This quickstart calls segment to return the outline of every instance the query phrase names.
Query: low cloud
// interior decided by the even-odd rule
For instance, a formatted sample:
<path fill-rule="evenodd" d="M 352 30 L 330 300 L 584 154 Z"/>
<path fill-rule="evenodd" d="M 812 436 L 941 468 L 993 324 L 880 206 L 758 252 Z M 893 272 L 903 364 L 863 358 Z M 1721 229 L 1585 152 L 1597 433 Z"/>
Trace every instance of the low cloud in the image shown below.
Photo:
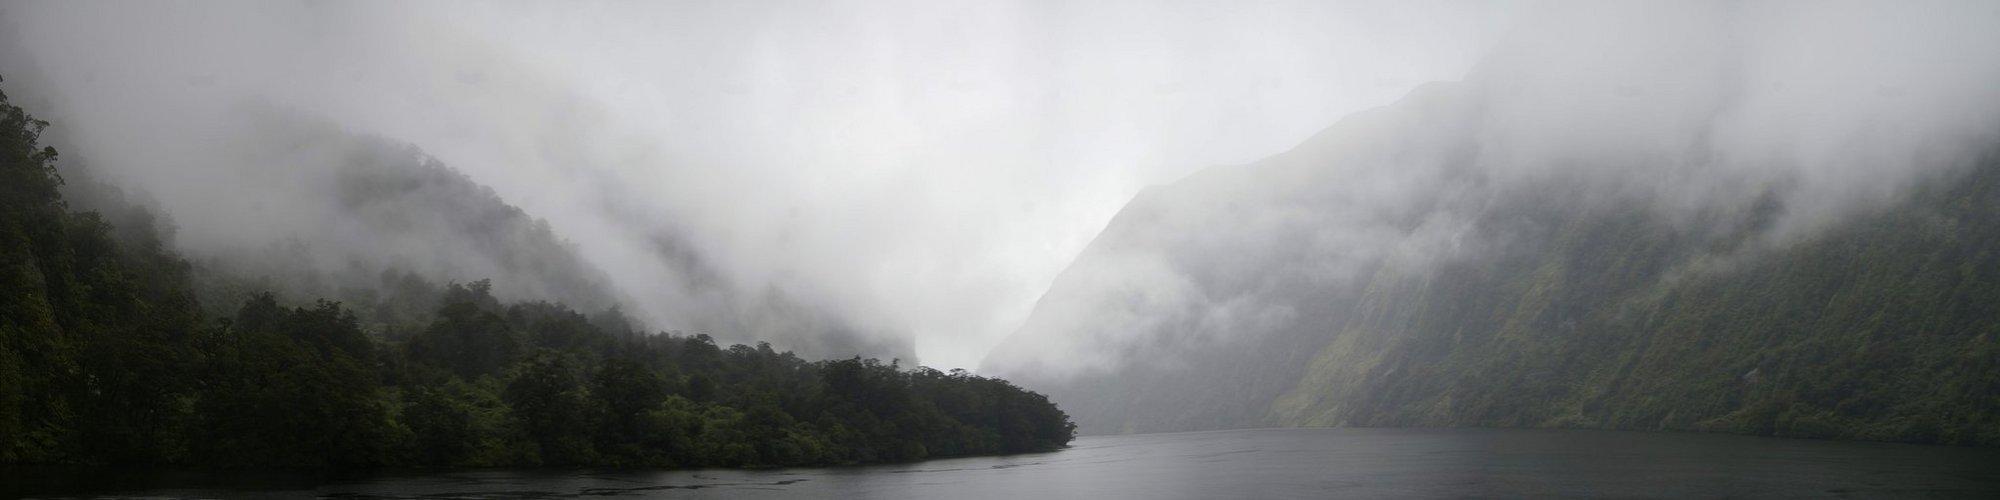
<path fill-rule="evenodd" d="M 180 244 L 194 253 L 266 242 L 310 228 L 312 215 L 288 212 L 287 189 L 237 165 L 217 165 L 217 148 L 260 138 L 232 128 L 244 100 L 321 117 L 346 131 L 411 143 L 536 216 L 609 277 L 632 311 L 659 328 L 682 329 L 721 292 L 751 303 L 773 295 L 862 329 L 909 336 L 925 363 L 968 367 L 1021 322 L 1038 296 L 1116 211 L 1140 189 L 1209 165 L 1245 162 L 1288 146 L 1342 115 L 1389 101 L 1422 82 L 1458 78 L 1505 24 L 1507 9 L 1459 3 L 1189 2 L 917 2 L 627 3 L 18 2 L 3 6 L 8 29 L 32 63 L 5 67 L 10 83 L 39 81 L 60 133 L 113 182 L 150 192 L 181 226 Z M 689 276 L 660 260 L 661 235 L 701 257 L 708 277 Z M 280 201 L 257 204 L 230 194 L 261 191 Z M 721 280 L 727 287 L 697 287 L 699 279 Z M 765 320 L 752 307 L 745 322 Z"/>
<path fill-rule="evenodd" d="M 1637 208 L 1685 223 L 1719 207 L 1742 207 L 1773 195 L 1785 211 L 1763 235 L 1767 244 L 1780 244 L 1892 200 L 1910 187 L 1992 150 L 2000 130 L 2000 7 L 1978 2 L 1692 2 L 1612 3 L 1537 3 L 1519 16 L 1520 22 L 1462 81 L 1420 87 L 1395 104 L 1352 115 L 1285 153 L 1245 165 L 1211 168 L 1137 198 L 1055 283 L 1021 330 L 985 360 L 989 370 L 1044 378 L 1115 369 L 1136 359 L 1171 364 L 1172 353 L 1200 349 L 1212 342 L 1253 342 L 1264 332 L 1310 327 L 1292 319 L 1368 313 L 1370 272 L 1422 270 L 1437 259 L 1473 256 L 1534 235 L 1506 235 L 1482 241 L 1468 235 L 1495 203 L 1519 196 L 1557 196 L 1576 209 Z M 1356 311 L 1326 312 L 1328 294 L 1344 294 Z"/>

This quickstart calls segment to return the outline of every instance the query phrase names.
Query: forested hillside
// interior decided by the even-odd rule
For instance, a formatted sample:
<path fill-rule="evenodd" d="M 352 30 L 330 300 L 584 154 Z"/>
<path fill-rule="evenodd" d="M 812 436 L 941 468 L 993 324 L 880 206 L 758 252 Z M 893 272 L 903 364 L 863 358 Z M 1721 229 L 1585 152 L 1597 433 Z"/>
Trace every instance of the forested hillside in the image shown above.
<path fill-rule="evenodd" d="M 987 356 L 982 369 L 1049 393 L 1089 434 L 1275 426 L 1491 426 L 1673 430 L 2000 446 L 2000 259 L 2000 109 L 1994 108 L 1991 59 L 1964 54 L 1917 64 L 1994 33 L 1945 8 L 1901 11 L 1818 6 L 1810 14 L 1734 3 L 1586 4 L 1544 11 L 1504 37 L 1461 79 L 1418 87 L 1394 103 L 1346 116 L 1287 151 L 1243 164 L 1210 167 L 1135 196 L 1056 280 L 1017 333 Z"/>
<path fill-rule="evenodd" d="M 812 362 L 765 345 L 719 347 L 708 337 L 636 332 L 616 309 L 586 315 L 561 304 L 541 301 L 502 302 L 487 280 L 439 285 L 413 274 L 382 273 L 383 293 L 365 318 L 341 302 L 290 303 L 271 293 L 249 293 L 206 308 L 194 283 L 207 278 L 163 243 L 144 208 L 119 204 L 113 220 L 65 204 L 56 151 L 37 142 L 46 124 L 0 97 L 0 285 L 0 463 L 165 463 L 252 467 L 451 466 L 589 464 L 693 467 L 855 463 L 1052 449 L 1068 443 L 1074 431 L 1066 416 L 1044 397 L 997 379 L 857 358 Z"/>
<path fill-rule="evenodd" d="M 268 239 L 245 238 L 255 242 L 192 245 L 204 251 L 191 257 L 198 268 L 196 288 L 212 313 L 225 314 L 242 295 L 266 289 L 285 299 L 308 302 L 316 298 L 336 298 L 371 313 L 401 286 L 395 283 L 411 275 L 434 281 L 493 279 L 496 295 L 507 300 L 551 300 L 594 312 L 625 300 L 614 292 L 603 272 L 585 262 L 574 247 L 556 235 L 549 224 L 508 203 L 492 190 L 411 145 L 355 133 L 293 111 L 257 105 L 235 115 L 260 134 L 256 144 L 218 146 L 215 161 L 237 165 L 247 187 L 241 197 L 268 216 L 240 219 Z M 425 315 L 435 301 L 403 298 L 388 305 L 417 305 Z M 92 202 L 80 208 L 104 210 Z M 72 190 L 72 194 L 88 194 L 91 190 Z"/>
<path fill-rule="evenodd" d="M 218 148 L 216 161 L 234 165 L 250 186 L 239 200 L 219 201 L 218 205 L 249 205 L 263 216 L 242 218 L 245 233 L 265 235 L 239 243 L 188 242 L 198 295 L 212 315 L 228 315 L 237 299 L 249 293 L 271 291 L 284 300 L 304 303 L 320 298 L 336 299 L 357 310 L 366 330 L 380 330 L 421 320 L 437 306 L 435 293 L 424 294 L 414 281 L 492 280 L 495 295 L 505 300 L 552 301 L 593 313 L 622 303 L 625 313 L 661 329 L 711 334 L 741 342 L 765 341 L 814 359 L 866 355 L 914 359 L 913 345 L 904 333 L 865 330 L 822 308 L 794 300 L 776 286 L 754 288 L 708 266 L 709 257 L 678 237 L 671 222 L 636 213 L 623 230 L 649 235 L 652 262 L 665 271 L 672 296 L 630 296 L 545 221 L 512 204 L 487 187 L 414 146 L 350 131 L 294 110 L 253 106 L 232 116 L 254 141 L 233 140 Z M 110 211 L 117 206 L 85 208 Z"/>
<path fill-rule="evenodd" d="M 1138 342 L 1158 362 L 1132 362 L 1064 377 L 1034 377 L 1031 371 L 1005 371 L 1053 394 L 1089 433 L 1149 432 L 1261 426 L 1502 426 L 1714 431 L 1751 434 L 2000 446 L 2000 255 L 2000 156 L 1987 154 L 1918 181 L 1891 199 L 1804 227 L 1774 228 L 1793 208 L 1775 183 L 1756 195 L 1690 210 L 1664 208 L 1663 190 L 1633 189 L 1610 178 L 1546 177 L 1510 184 L 1479 185 L 1481 196 L 1434 202 L 1471 217 L 1449 224 L 1451 237 L 1354 260 L 1345 278 L 1303 277 L 1314 263 L 1305 249 L 1274 259 L 1224 257 L 1153 240 L 1170 221 L 1214 229 L 1221 219 L 1188 221 L 1200 202 L 1235 207 L 1241 192 L 1213 187 L 1286 175 L 1283 169 L 1311 170 L 1316 145 L 1254 166 L 1210 171 L 1135 201 L 1076 266 L 1100 266 L 1116 256 L 1157 252 L 1204 293 L 1268 307 L 1272 321 L 1246 321 L 1226 315 L 1158 326 L 1160 337 Z M 1268 246 L 1302 245 L 1326 219 L 1303 218 Z M 1386 216 L 1397 231 L 1421 235 L 1439 217 Z"/>
<path fill-rule="evenodd" d="M 2000 445 L 2000 257 L 2000 159 L 1991 158 L 1918 188 L 1893 207 L 1846 220 L 1808 240 L 1747 249 L 1779 207 L 1767 203 L 1691 225 L 1677 225 L 1635 209 L 1568 206 L 1545 198 L 1521 200 L 1483 223 L 1486 232 L 1530 235 L 1500 253 L 1452 263 L 1424 276 L 1384 276 L 1368 285 L 1369 299 L 1333 330 L 1297 386 L 1272 407 L 1277 422 L 1290 425 L 1460 425 L 1695 430 L 1790 436 Z"/>

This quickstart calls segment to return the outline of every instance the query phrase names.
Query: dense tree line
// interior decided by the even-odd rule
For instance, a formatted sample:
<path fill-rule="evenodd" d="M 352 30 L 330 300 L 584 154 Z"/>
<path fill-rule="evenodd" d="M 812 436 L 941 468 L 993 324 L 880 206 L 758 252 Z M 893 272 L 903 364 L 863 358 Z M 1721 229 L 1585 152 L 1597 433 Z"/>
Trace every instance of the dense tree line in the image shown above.
<path fill-rule="evenodd" d="M 493 296 L 489 281 L 438 286 L 409 274 L 383 273 L 383 287 L 359 295 L 361 301 L 291 304 L 270 293 L 232 296 L 233 308 L 217 307 L 217 290 L 249 288 L 242 282 L 196 289 L 195 269 L 164 245 L 145 211 L 121 205 L 114 225 L 97 211 L 74 210 L 63 201 L 55 151 L 38 143 L 45 122 L 35 120 L 0 96 L 0 463 L 168 463 L 257 467 L 473 466 L 573 464 L 676 467 L 838 464 L 1046 450 L 1068 444 L 1075 427 L 1048 399 L 1003 380 L 859 358 L 809 361 L 765 344 L 718 346 L 709 336 L 637 333 L 616 309 L 587 314 L 549 302 L 504 303 Z"/>

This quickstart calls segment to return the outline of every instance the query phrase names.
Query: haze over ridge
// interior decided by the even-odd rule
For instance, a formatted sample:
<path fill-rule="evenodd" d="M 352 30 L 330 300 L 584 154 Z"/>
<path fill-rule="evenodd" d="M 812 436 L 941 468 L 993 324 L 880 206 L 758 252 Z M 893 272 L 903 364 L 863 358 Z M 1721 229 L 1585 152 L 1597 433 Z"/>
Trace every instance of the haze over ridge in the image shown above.
<path fill-rule="evenodd" d="M 1994 145 L 2000 138 L 2000 62 L 1982 53 L 1996 44 L 2000 11 L 1977 3 L 1716 3 L 1546 5 L 1532 13 L 1461 82 L 1426 85 L 1395 104 L 1351 115 L 1287 152 L 1246 165 L 1211 168 L 1139 195 L 1057 280 L 1019 331 L 989 355 L 983 368 L 1048 392 L 1091 434 L 1276 426 L 1534 426 L 1716 431 L 1832 438 L 1982 443 L 1993 412 L 1937 413 L 1939 405 L 1987 406 L 1951 387 L 1977 386 L 1985 327 L 1982 288 L 1994 271 L 1986 252 Z M 1900 366 L 1893 376 L 1868 371 Z"/>
<path fill-rule="evenodd" d="M 412 143 L 539 218 L 610 276 L 623 296 L 646 300 L 625 308 L 656 328 L 681 329 L 703 300 L 655 256 L 653 233 L 672 233 L 749 300 L 773 290 L 861 329 L 913 339 L 924 363 L 969 367 L 1021 319 L 1054 274 L 1138 187 L 1208 164 L 1239 162 L 1280 146 L 1353 109 L 1388 101 L 1421 81 L 1456 78 L 1501 24 L 1479 14 L 1504 14 L 1498 8 L 1445 3 L 1087 4 L 585 4 L 566 9 L 474 3 L 27 3 L 6 5 L 6 20 L 22 38 L 18 50 L 39 61 L 59 130 L 101 169 L 111 181 L 150 190 L 180 225 L 182 246 L 261 244 L 296 224 L 254 221 L 210 192 L 227 177 L 196 159 L 219 140 L 214 125 L 244 96 L 322 116 L 350 131 Z"/>
<path fill-rule="evenodd" d="M 1293 321 L 1301 311 L 1261 303 L 1260 294 L 1347 282 L 1388 258 L 1420 263 L 1433 258 L 1477 254 L 1481 242 L 1464 239 L 1472 223 L 1496 198 L 1522 185 L 1562 178 L 1585 178 L 1589 187 L 1563 196 L 1603 197 L 1622 192 L 1646 193 L 1659 210 L 1678 219 L 1715 206 L 1742 205 L 1776 188 L 1787 211 L 1770 236 L 1779 240 L 1889 201 L 1918 180 L 1966 162 L 2000 131 L 2000 63 L 1978 52 L 1999 42 L 2000 12 L 1976 3 L 1933 3 L 1921 7 L 1863 3 L 1697 2 L 1665 4 L 1551 4 L 1535 10 L 1461 83 L 1427 85 L 1395 104 L 1353 115 L 1283 154 L 1243 166 L 1215 167 L 1136 198 L 1050 290 L 1017 336 L 988 358 L 988 365 L 1064 372 L 1115 369 L 1123 356 L 1145 357 L 1155 347 L 1170 352 L 1198 339 L 1241 341 Z"/>

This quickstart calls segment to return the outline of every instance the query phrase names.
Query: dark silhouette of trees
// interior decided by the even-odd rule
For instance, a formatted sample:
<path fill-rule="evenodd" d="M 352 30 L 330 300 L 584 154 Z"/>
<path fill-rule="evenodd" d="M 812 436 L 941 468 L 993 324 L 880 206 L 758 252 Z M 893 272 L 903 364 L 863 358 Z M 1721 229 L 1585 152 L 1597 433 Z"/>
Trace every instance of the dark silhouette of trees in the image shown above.
<path fill-rule="evenodd" d="M 998 380 L 858 359 L 813 362 L 763 345 L 719 347 L 709 335 L 642 334 L 615 308 L 587 314 L 553 302 L 502 303 L 485 280 L 439 287 L 412 274 L 381 273 L 381 288 L 360 293 L 369 326 L 339 301 L 287 304 L 270 292 L 206 298 L 239 302 L 205 310 L 193 288 L 193 267 L 163 245 L 154 216 L 111 195 L 91 197 L 116 223 L 97 212 L 72 211 L 60 192 L 54 150 L 36 143 L 44 126 L 0 95 L 0 463 L 171 463 L 234 467 L 488 466 L 526 464 L 584 464 L 681 467 L 833 464 L 1053 449 L 1068 443 L 1074 426 L 1045 398 Z M 214 290 L 255 290 L 256 281 L 220 283 Z"/>

